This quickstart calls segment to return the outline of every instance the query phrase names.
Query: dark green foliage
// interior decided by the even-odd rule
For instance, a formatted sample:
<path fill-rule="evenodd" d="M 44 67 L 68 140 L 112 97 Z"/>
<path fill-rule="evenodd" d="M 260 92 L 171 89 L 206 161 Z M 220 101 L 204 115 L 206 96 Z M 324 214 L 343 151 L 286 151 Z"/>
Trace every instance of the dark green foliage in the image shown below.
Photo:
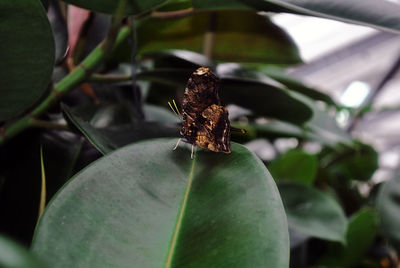
<path fill-rule="evenodd" d="M 400 185 L 398 177 L 376 186 L 371 179 L 378 167 L 378 153 L 373 147 L 356 140 L 335 122 L 338 106 L 330 96 L 287 75 L 286 67 L 301 63 L 298 49 L 290 36 L 261 11 L 298 13 L 365 25 L 393 32 L 400 33 L 400 7 L 388 1 L 376 0 L 219 0 L 73 0 L 1 1 L 0 6 L 0 225 L 0 267 L 43 267 L 211 267 L 264 267 L 283 268 L 292 267 L 395 267 L 400 245 Z M 232 132 L 232 154 L 214 153 L 197 148 L 191 161 L 189 144 L 183 143 L 173 152 L 182 120 L 169 109 L 168 102 L 175 99 L 179 114 L 181 99 L 188 79 L 195 69 L 207 65 L 221 80 L 219 95 L 223 106 L 228 106 L 232 127 L 245 129 L 247 133 Z M 68 3 L 89 9 L 93 14 L 80 35 L 78 61 L 84 59 L 72 72 L 66 67 Z M 40 151 L 41 146 L 46 173 L 47 207 L 38 224 L 38 213 L 41 190 Z M 237 143 L 260 142 L 272 152 L 264 163 L 244 146 Z M 290 138 L 296 148 L 282 150 L 278 145 L 283 138 Z M 1 234 L 32 248 L 28 252 Z M 310 153 L 308 144 L 320 149 Z M 48 10 L 48 21 L 43 4 Z"/>

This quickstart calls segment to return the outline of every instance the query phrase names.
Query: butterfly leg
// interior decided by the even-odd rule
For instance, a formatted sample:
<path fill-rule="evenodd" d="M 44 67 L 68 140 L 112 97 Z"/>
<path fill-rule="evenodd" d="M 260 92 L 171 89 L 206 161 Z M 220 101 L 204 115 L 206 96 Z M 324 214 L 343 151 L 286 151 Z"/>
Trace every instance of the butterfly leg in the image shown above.
<path fill-rule="evenodd" d="M 194 153 L 194 147 L 195 147 L 192 143 L 191 154 L 191 159 L 193 159 Z"/>
<path fill-rule="evenodd" d="M 182 139 L 183 138 L 179 138 L 177 143 L 173 149 L 174 150 L 176 150 Z"/>

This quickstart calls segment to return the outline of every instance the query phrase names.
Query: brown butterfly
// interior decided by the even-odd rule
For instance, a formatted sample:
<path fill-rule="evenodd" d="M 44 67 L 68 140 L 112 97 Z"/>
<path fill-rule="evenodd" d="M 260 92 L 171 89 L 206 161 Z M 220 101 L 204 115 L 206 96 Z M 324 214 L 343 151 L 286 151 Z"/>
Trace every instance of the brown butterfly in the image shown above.
<path fill-rule="evenodd" d="M 228 110 L 221 105 L 218 93 L 220 82 L 218 78 L 211 72 L 209 68 L 201 67 L 192 74 L 187 83 L 182 102 L 183 120 L 181 127 L 180 134 L 185 138 L 188 143 L 192 144 L 192 150 L 191 157 L 193 160 L 193 150 L 195 145 L 201 148 L 216 152 L 222 152 L 227 154 L 231 153 L 230 144 L 231 129 L 230 122 L 228 118 Z M 174 151 L 177 148 L 182 138 L 177 141 Z"/>

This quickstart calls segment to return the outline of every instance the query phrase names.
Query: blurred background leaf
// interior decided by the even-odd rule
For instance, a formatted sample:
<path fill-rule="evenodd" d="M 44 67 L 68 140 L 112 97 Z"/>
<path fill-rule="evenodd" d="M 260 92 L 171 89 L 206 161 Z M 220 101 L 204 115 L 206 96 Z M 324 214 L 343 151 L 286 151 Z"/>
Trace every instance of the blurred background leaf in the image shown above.
<path fill-rule="evenodd" d="M 378 216 L 375 210 L 368 208 L 364 208 L 359 211 L 349 219 L 348 229 L 346 235 L 346 244 L 342 245 L 337 243 L 332 243 L 328 249 L 326 254 L 319 262 L 325 267 L 354 267 L 360 264 L 360 263 L 368 252 L 378 232 L 379 224 Z"/>
<path fill-rule="evenodd" d="M 313 184 L 317 171 L 318 164 L 316 156 L 312 155 L 301 150 L 297 150 L 293 149 L 288 151 L 282 155 L 278 157 L 268 165 L 268 169 L 271 173 L 274 178 L 278 180 L 286 180 L 303 184 L 309 185 Z"/>
<path fill-rule="evenodd" d="M 347 226 L 347 220 L 342 209 L 335 199 L 323 192 L 312 187 L 303 184 L 284 182 L 279 182 L 278 186 L 286 212 L 289 226 L 292 230 L 309 236 L 332 241 L 337 241 L 342 243 L 346 242 L 345 238 Z"/>
<path fill-rule="evenodd" d="M 209 31 L 210 23 L 212 23 L 214 38 L 212 48 L 212 58 L 215 60 L 243 62 L 267 62 L 270 64 L 296 64 L 301 62 L 297 47 L 293 41 L 286 32 L 271 22 L 267 17 L 259 15 L 255 12 L 251 11 L 220 11 L 212 13 L 200 13 L 189 17 L 174 19 L 146 18 L 138 22 L 138 54 L 167 49 L 185 49 L 201 53 L 204 52 L 204 36 Z M 211 16 L 215 16 L 214 20 Z"/>
<path fill-rule="evenodd" d="M 400 249 L 400 234 L 399 230 L 400 222 L 400 179 L 396 177 L 386 182 L 381 186 L 377 197 L 376 204 L 380 219 L 381 223 L 381 230 L 389 239 L 398 252 Z"/>
<path fill-rule="evenodd" d="M 0 267 L 5 268 L 43 268 L 44 266 L 29 252 L 21 246 L 15 242 L 1 235 L 0 236 Z"/>
<path fill-rule="evenodd" d="M 160 122 L 155 121 L 135 122 L 128 118 L 129 112 L 122 105 L 100 106 L 90 106 L 71 109 L 64 105 L 63 109 L 67 117 L 71 122 L 101 153 L 106 154 L 114 150 L 130 143 L 150 138 L 165 137 L 179 137 L 179 127 L 176 121 L 168 110 L 164 110 L 151 106 L 145 110 L 150 120 L 164 120 Z M 165 121 L 167 119 L 170 121 Z"/>
<path fill-rule="evenodd" d="M 378 167 L 378 155 L 374 148 L 366 144 L 358 142 L 352 147 L 347 147 L 337 148 L 334 150 L 326 148 L 319 154 L 321 165 L 333 176 L 343 180 L 351 180 L 368 181 L 377 169 Z"/>

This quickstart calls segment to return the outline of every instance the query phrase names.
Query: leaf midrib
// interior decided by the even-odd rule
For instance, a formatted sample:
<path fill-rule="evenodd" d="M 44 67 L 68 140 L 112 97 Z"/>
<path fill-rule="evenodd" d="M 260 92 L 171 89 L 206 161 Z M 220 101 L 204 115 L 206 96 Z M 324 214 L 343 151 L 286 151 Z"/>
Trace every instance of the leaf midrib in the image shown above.
<path fill-rule="evenodd" d="M 169 248 L 167 258 L 165 263 L 164 268 L 170 268 L 172 263 L 174 253 L 179 234 L 179 233 L 186 208 L 187 203 L 193 179 L 195 162 L 196 158 L 192 160 L 192 163 L 190 171 L 184 197 L 181 205 L 177 221 L 175 227 L 170 247 Z"/>

